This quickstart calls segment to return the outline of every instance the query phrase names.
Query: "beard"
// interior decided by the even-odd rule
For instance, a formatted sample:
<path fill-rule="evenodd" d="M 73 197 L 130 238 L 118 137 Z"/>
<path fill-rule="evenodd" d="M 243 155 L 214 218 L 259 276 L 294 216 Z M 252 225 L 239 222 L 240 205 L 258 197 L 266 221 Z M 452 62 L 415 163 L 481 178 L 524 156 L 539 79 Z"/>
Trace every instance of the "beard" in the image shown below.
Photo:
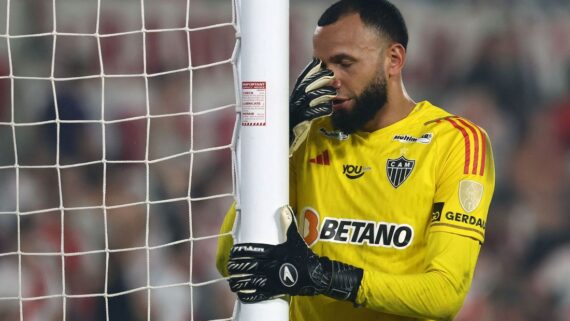
<path fill-rule="evenodd" d="M 360 129 L 369 121 L 374 118 L 377 113 L 387 102 L 387 86 L 386 79 L 378 75 L 365 89 L 360 95 L 354 98 L 355 102 L 353 108 L 349 110 L 345 109 L 342 109 L 334 111 L 331 117 L 333 127 L 337 130 L 341 131 L 346 134 L 352 134 Z"/>

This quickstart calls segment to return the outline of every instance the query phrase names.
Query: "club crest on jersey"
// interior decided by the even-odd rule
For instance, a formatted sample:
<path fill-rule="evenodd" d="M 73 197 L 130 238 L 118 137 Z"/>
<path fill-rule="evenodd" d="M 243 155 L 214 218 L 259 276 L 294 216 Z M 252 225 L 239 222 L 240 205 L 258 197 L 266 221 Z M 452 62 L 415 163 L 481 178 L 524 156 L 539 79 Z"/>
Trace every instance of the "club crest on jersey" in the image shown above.
<path fill-rule="evenodd" d="M 386 167 L 388 179 L 394 188 L 398 188 L 410 175 L 415 165 L 415 160 L 409 160 L 402 156 L 397 159 L 388 159 Z"/>
<path fill-rule="evenodd" d="M 320 128 L 320 132 L 326 137 L 334 139 L 341 141 L 345 140 L 349 138 L 349 135 L 346 134 L 339 130 L 329 131 L 324 128 Z"/>

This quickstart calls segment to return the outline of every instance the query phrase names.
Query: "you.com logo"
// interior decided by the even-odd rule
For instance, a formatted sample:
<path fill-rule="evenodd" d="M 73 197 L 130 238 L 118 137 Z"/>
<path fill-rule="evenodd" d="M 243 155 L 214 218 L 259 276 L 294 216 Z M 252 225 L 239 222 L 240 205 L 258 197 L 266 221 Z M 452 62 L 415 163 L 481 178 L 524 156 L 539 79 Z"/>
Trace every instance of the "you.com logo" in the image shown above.
<path fill-rule="evenodd" d="M 344 166 L 343 164 L 343 173 L 347 178 L 352 179 L 357 179 L 363 176 L 366 172 L 371 170 L 371 167 L 367 166 L 357 165 L 349 165 L 345 164 Z"/>

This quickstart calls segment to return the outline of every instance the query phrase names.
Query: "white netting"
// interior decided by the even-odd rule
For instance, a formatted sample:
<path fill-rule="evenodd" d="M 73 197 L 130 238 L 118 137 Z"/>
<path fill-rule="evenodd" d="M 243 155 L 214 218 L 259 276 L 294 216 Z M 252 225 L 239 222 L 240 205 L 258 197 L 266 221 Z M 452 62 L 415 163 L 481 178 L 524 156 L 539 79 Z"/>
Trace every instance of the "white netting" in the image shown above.
<path fill-rule="evenodd" d="M 234 299 L 225 282 L 216 271 L 214 256 L 221 221 L 235 194 L 234 149 L 236 118 L 235 60 L 238 47 L 235 3 L 231 0 L 1 0 L 0 9 L 0 320 L 209 320 L 231 318 Z"/>

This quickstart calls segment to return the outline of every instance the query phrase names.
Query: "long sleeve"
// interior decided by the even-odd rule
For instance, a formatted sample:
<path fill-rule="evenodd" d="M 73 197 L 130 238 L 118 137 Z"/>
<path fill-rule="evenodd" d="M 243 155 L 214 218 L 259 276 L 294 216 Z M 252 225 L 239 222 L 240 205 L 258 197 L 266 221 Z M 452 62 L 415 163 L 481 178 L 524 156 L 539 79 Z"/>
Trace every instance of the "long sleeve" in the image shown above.
<path fill-rule="evenodd" d="M 430 237 L 426 259 L 429 263 L 424 273 L 405 275 L 398 275 L 382 273 L 374 271 L 365 271 L 356 302 L 364 307 L 391 314 L 440 320 L 451 320 L 458 312 L 470 287 L 481 243 L 471 238 L 447 232 L 433 232 Z"/>

